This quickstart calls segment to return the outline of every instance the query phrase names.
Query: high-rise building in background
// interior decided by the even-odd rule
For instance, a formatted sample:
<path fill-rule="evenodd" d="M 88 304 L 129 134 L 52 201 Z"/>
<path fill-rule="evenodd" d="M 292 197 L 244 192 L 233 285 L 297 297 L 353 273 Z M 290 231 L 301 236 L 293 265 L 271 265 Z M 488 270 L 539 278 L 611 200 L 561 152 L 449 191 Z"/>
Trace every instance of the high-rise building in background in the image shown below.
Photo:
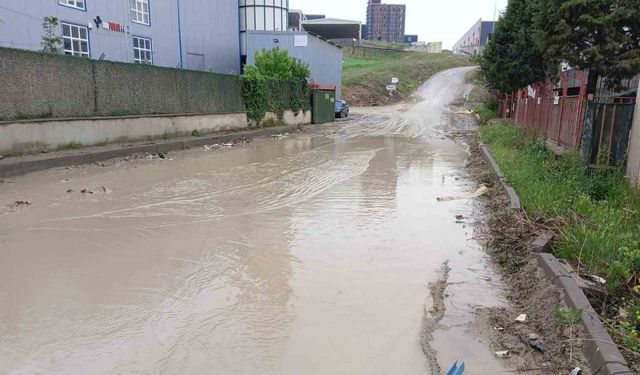
<path fill-rule="evenodd" d="M 379 0 L 368 0 L 367 11 L 367 21 L 366 25 L 367 29 L 366 35 L 369 40 L 404 43 L 406 11 L 406 5 L 402 4 L 384 4 Z"/>

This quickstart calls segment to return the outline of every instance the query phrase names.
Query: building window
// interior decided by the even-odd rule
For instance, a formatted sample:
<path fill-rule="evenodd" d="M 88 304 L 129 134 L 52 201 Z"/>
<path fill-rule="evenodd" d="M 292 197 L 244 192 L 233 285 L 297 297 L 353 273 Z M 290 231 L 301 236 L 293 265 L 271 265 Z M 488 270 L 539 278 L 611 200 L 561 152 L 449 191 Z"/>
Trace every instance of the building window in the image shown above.
<path fill-rule="evenodd" d="M 131 4 L 132 22 L 138 23 L 146 25 L 150 25 L 149 0 L 131 0 Z"/>
<path fill-rule="evenodd" d="M 82 10 L 86 10 L 85 4 L 85 0 L 58 0 L 58 3 L 61 5 L 70 7 Z"/>
<path fill-rule="evenodd" d="M 134 54 L 134 59 L 135 63 L 142 64 L 153 64 L 152 51 L 152 43 L 151 39 L 133 36 L 133 40 Z"/>
<path fill-rule="evenodd" d="M 63 38 L 63 50 L 66 55 L 69 55 L 85 57 L 89 57 L 89 48 L 88 31 L 87 27 L 66 23 L 62 22 Z"/>

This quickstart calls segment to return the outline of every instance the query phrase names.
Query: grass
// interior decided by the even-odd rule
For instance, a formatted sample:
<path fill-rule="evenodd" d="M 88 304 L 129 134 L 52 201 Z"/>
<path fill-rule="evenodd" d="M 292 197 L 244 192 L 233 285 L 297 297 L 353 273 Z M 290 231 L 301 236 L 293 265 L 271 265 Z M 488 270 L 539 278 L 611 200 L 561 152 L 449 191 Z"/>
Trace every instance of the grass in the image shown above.
<path fill-rule="evenodd" d="M 76 150 L 81 149 L 85 146 L 79 142 L 73 141 L 66 144 L 61 145 L 56 148 L 56 150 L 60 151 L 67 150 Z"/>
<path fill-rule="evenodd" d="M 559 256 L 578 262 L 592 272 L 606 278 L 608 288 L 613 291 L 626 287 L 633 288 L 640 280 L 640 195 L 628 185 L 621 173 L 602 170 L 590 171 L 582 169 L 578 154 L 568 154 L 558 161 L 540 140 L 527 139 L 522 130 L 511 125 L 501 123 L 483 127 L 481 134 L 483 141 L 491 146 L 492 152 L 506 175 L 518 192 L 528 214 L 532 216 L 541 214 L 555 219 L 563 225 L 558 228 L 563 236 L 555 249 Z"/>
<path fill-rule="evenodd" d="M 363 56 L 363 49 L 344 48 L 343 80 L 344 96 L 347 101 L 351 101 L 355 105 L 364 105 L 385 104 L 391 101 L 399 101 L 411 94 L 423 83 L 434 74 L 447 69 L 455 67 L 472 65 L 466 57 L 449 53 L 433 54 L 413 52 L 404 52 L 367 50 Z M 392 77 L 398 78 L 397 93 L 390 101 L 386 86 L 390 83 Z"/>
<path fill-rule="evenodd" d="M 521 129 L 505 123 L 498 123 L 481 128 L 481 139 L 491 146 L 491 151 L 503 171 L 520 196 L 526 213 L 531 217 L 542 215 L 556 224 L 559 239 L 554 248 L 555 254 L 572 262 L 582 269 L 581 274 L 591 274 L 601 276 L 607 280 L 606 287 L 610 293 L 607 299 L 610 305 L 602 311 L 608 316 L 606 320 L 619 343 L 632 350 L 640 351 L 640 342 L 638 338 L 640 329 L 640 193 L 629 186 L 620 171 L 598 170 L 586 170 L 582 167 L 577 153 L 564 155 L 560 160 L 547 149 L 542 141 L 526 137 Z M 626 317 L 618 316 L 618 306 L 628 312 Z"/>

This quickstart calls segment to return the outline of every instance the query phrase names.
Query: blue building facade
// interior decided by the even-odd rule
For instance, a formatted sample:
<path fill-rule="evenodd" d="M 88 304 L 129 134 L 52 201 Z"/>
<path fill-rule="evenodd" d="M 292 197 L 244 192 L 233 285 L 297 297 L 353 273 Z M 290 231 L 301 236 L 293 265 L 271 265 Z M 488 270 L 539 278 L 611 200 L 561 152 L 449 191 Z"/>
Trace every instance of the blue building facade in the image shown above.
<path fill-rule="evenodd" d="M 21 49 L 42 50 L 43 18 L 53 16 L 61 20 L 56 32 L 64 39 L 61 48 L 65 54 L 89 58 L 132 63 L 152 64 L 159 66 L 239 74 L 241 70 L 240 60 L 239 13 L 239 0 L 30 0 L 26 1 L 0 0 L 0 46 Z"/>

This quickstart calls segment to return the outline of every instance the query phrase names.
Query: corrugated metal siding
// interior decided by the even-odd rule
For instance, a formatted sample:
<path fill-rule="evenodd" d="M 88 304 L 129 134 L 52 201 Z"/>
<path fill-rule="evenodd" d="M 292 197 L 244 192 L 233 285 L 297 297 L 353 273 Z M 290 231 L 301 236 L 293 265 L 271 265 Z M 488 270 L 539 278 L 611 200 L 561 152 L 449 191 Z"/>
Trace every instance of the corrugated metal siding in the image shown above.
<path fill-rule="evenodd" d="M 91 57 L 97 59 L 104 53 L 106 61 L 133 62 L 133 35 L 152 39 L 153 63 L 158 66 L 178 67 L 180 62 L 178 30 L 177 0 L 150 0 L 151 21 L 149 26 L 131 22 L 130 0 L 87 1 L 86 11 L 59 5 L 57 0 L 34 0 L 24 1 L 0 0 L 0 19 L 4 21 L 0 31 L 0 46 L 31 50 L 41 50 L 42 20 L 44 16 L 56 16 L 62 21 L 84 26 L 91 24 L 98 15 L 105 22 L 115 22 L 126 27 L 126 33 L 120 33 L 94 27 L 89 32 Z M 199 68 L 216 72 L 227 73 L 240 71 L 238 5 L 237 0 L 181 0 L 181 10 L 183 54 L 184 67 L 187 68 L 187 54 L 205 55 Z"/>
<path fill-rule="evenodd" d="M 302 32 L 279 32 L 251 31 L 247 33 L 248 48 L 247 65 L 255 65 L 255 53 L 264 50 L 268 50 L 277 47 L 288 51 L 289 55 L 294 57 L 308 64 L 311 71 L 311 77 L 318 83 L 328 83 L 336 85 L 336 99 L 339 100 L 341 93 L 342 71 L 342 63 L 343 57 L 341 48 L 310 34 Z M 308 43 L 307 47 L 298 47 L 294 46 L 295 35 L 308 35 Z"/>

